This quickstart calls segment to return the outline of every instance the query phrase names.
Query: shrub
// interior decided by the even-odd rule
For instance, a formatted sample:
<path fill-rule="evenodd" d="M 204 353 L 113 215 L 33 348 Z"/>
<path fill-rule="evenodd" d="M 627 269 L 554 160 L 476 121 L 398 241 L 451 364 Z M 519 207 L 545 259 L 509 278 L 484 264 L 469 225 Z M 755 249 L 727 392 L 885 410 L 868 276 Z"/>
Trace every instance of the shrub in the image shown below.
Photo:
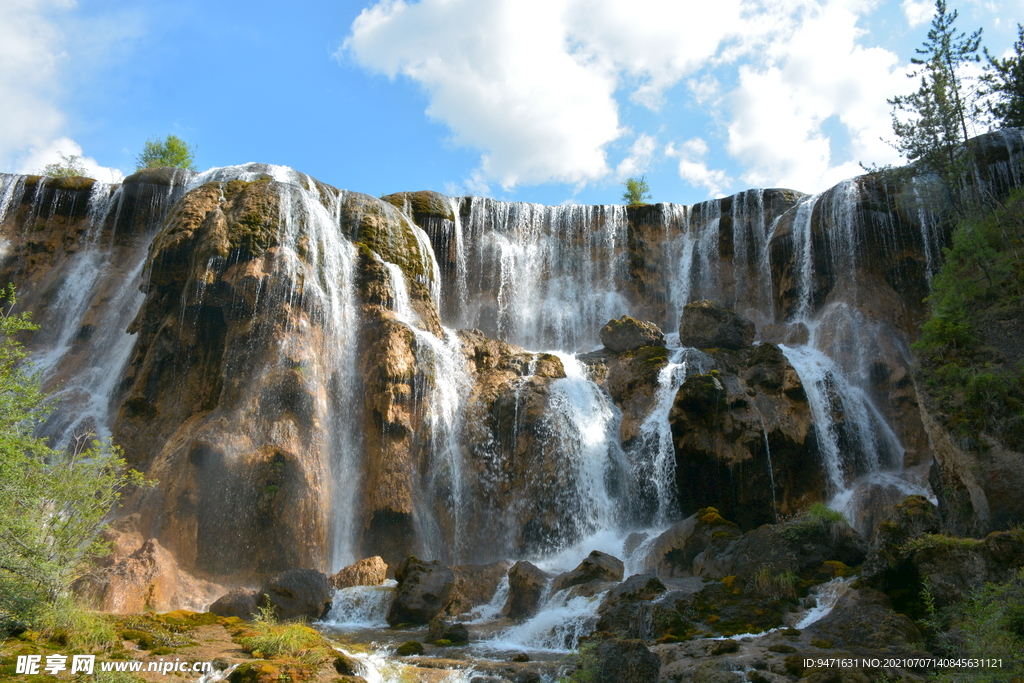
<path fill-rule="evenodd" d="M 169 135 L 163 142 L 156 138 L 152 138 L 145 143 L 143 151 L 136 159 L 137 163 L 137 171 L 147 168 L 170 166 L 196 171 L 193 148 L 186 143 L 180 138 L 174 135 Z"/>

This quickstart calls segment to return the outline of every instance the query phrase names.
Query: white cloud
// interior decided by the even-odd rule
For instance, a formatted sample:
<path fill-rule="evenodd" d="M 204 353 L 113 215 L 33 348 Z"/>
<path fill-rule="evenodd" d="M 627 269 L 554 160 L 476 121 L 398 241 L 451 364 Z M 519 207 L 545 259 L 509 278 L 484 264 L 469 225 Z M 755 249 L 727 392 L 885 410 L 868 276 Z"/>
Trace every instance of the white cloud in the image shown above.
<path fill-rule="evenodd" d="M 904 0 L 901 5 L 903 12 L 908 23 L 911 28 L 915 28 L 930 21 L 934 11 L 935 4 L 927 0 Z"/>
<path fill-rule="evenodd" d="M 80 157 L 77 161 L 85 170 L 87 176 L 105 182 L 120 182 L 124 177 L 122 170 L 102 166 L 91 157 L 84 157 L 82 147 L 73 140 L 66 137 L 61 137 L 42 147 L 32 147 L 23 158 L 20 167 L 15 172 L 29 174 L 39 173 L 49 164 L 62 162 L 61 154 L 68 156 L 76 156 Z"/>
<path fill-rule="evenodd" d="M 730 153 L 746 167 L 742 180 L 755 186 L 777 185 L 807 191 L 820 191 L 841 179 L 861 172 L 858 161 L 886 163 L 899 161 L 895 152 L 879 138 L 891 136 L 888 97 L 909 89 L 905 71 L 894 54 L 878 47 L 864 47 L 857 42 L 863 34 L 856 24 L 864 5 L 835 0 L 822 4 L 810 3 L 801 21 L 793 23 L 760 61 L 739 67 L 739 85 L 730 95 L 732 120 L 728 127 Z M 830 124 L 840 132 L 825 130 Z M 849 137 L 843 150 L 843 137 Z"/>
<path fill-rule="evenodd" d="M 628 84 L 634 100 L 655 109 L 661 102 L 664 91 L 713 56 L 740 16 L 740 0 L 727 0 L 694 8 L 673 0 L 637 0 L 629 5 L 615 0 L 424 0 L 413 5 L 399 0 L 384 0 L 360 13 L 339 55 L 348 52 L 363 66 L 392 78 L 403 74 L 420 84 L 430 97 L 427 113 L 452 129 L 454 142 L 482 150 L 480 171 L 507 189 L 516 185 L 556 181 L 582 185 L 610 174 L 606 146 L 623 135 L 615 92 Z"/>
<path fill-rule="evenodd" d="M 616 166 L 616 177 L 622 179 L 646 172 L 650 165 L 658 142 L 652 135 L 640 134 L 631 147 L 629 155 Z"/>
<path fill-rule="evenodd" d="M 678 147 L 670 143 L 665 150 L 665 155 L 671 158 L 679 158 L 678 171 L 681 178 L 695 187 L 701 187 L 708 190 L 708 194 L 711 198 L 721 196 L 732 182 L 724 170 L 714 169 L 709 169 L 704 159 L 710 150 L 706 142 L 698 137 L 685 141 Z"/>
<path fill-rule="evenodd" d="M 0 5 L 0 103 L 0 169 L 13 169 L 26 149 L 31 146 L 42 147 L 57 137 L 66 118 L 54 102 L 59 93 L 57 71 L 66 57 L 64 53 L 64 37 L 52 18 L 54 13 L 74 7 L 73 0 L 4 0 Z"/>
<path fill-rule="evenodd" d="M 884 163 L 898 161 L 894 152 L 878 138 L 891 135 L 888 98 L 909 88 L 896 54 L 867 44 L 857 21 L 875 8 L 878 0 L 725 0 L 697 4 L 666 0 L 489 0 L 382 0 L 360 14 L 338 56 L 349 55 L 365 68 L 392 77 L 405 76 L 422 86 L 429 98 L 427 114 L 449 127 L 454 141 L 482 152 L 473 183 L 499 182 L 504 188 L 555 181 L 581 186 L 608 176 L 629 174 L 646 167 L 650 156 L 635 144 L 653 145 L 653 137 L 643 132 L 623 159 L 610 160 L 609 144 L 627 134 L 618 98 L 625 95 L 657 114 L 671 88 L 684 79 L 693 98 L 688 102 L 728 132 L 726 151 L 744 167 L 744 182 L 813 190 L 860 171 L 857 161 Z M 718 193 L 729 181 L 724 172 L 708 168 L 705 156 L 678 148 L 680 174 L 691 183 Z"/>

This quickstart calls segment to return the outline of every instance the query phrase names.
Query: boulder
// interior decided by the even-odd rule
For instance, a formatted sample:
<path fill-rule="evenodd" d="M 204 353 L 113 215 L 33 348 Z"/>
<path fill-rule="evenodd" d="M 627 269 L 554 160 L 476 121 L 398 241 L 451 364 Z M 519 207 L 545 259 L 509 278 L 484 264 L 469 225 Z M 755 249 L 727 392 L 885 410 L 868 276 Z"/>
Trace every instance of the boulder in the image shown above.
<path fill-rule="evenodd" d="M 594 651 L 596 662 L 592 680 L 596 683 L 650 683 L 658 680 L 661 664 L 660 660 L 641 640 L 621 640 L 613 639 L 602 642 Z"/>
<path fill-rule="evenodd" d="M 508 571 L 509 587 L 509 595 L 502 612 L 511 619 L 527 619 L 537 613 L 541 597 L 549 579 L 548 575 L 530 562 L 524 561 L 519 561 Z"/>
<path fill-rule="evenodd" d="M 265 607 L 271 607 L 278 620 L 319 619 L 326 615 L 330 610 L 334 592 L 328 577 L 320 571 L 309 569 L 295 569 L 280 573 L 271 578 L 259 591 L 258 604 Z"/>
<path fill-rule="evenodd" d="M 653 607 L 650 603 L 664 594 L 667 589 L 659 579 L 650 574 L 635 575 L 608 591 L 598 610 L 599 619 L 596 627 L 598 631 L 613 633 L 621 637 L 647 640 L 653 636 Z"/>
<path fill-rule="evenodd" d="M 705 508 L 667 529 L 653 543 L 645 560 L 644 570 L 663 578 L 676 578 L 694 575 L 694 559 L 702 553 L 713 540 L 725 541 L 739 538 L 739 528 L 733 523 L 723 518 L 715 508 Z"/>
<path fill-rule="evenodd" d="M 653 323 L 638 320 L 627 315 L 623 315 L 619 320 L 612 319 L 599 331 L 600 338 L 605 347 L 614 352 L 619 353 L 630 351 L 647 346 L 664 346 L 665 340 L 663 332 Z"/>
<path fill-rule="evenodd" d="M 329 578 L 333 588 L 340 589 L 355 586 L 377 586 L 383 584 L 386 578 L 388 566 L 379 555 L 359 560 L 354 564 L 340 570 Z"/>
<path fill-rule="evenodd" d="M 443 565 L 437 560 L 426 562 L 414 556 L 410 556 L 398 564 L 395 574 L 398 585 L 393 602 L 387 613 L 386 619 L 390 626 L 395 626 L 405 623 L 426 624 L 441 613 L 451 601 L 454 589 L 455 577 L 451 569 Z"/>
<path fill-rule="evenodd" d="M 893 610 L 887 597 L 879 591 L 865 588 L 860 590 L 848 590 L 839 599 L 831 612 L 807 629 L 813 637 L 831 640 L 837 647 L 855 647 L 868 648 L 876 652 L 909 654 L 909 644 L 921 642 L 921 634 L 909 618 Z"/>
<path fill-rule="evenodd" d="M 453 614 L 461 614 L 488 603 L 493 599 L 498 586 L 506 576 L 511 563 L 506 560 L 483 565 L 475 564 L 451 566 L 455 578 L 455 587 L 452 602 L 448 611 Z"/>
<path fill-rule="evenodd" d="M 237 588 L 222 596 L 209 606 L 208 611 L 219 616 L 228 617 L 236 617 L 247 620 L 252 619 L 258 612 L 257 600 L 260 593 L 253 589 Z"/>
<path fill-rule="evenodd" d="M 756 332 L 754 323 L 747 319 L 713 301 L 702 300 L 687 304 L 684 308 L 679 327 L 680 344 L 697 348 L 717 348 L 738 349 L 750 346 L 753 342 Z"/>
<path fill-rule="evenodd" d="M 552 593 L 594 581 L 606 581 L 617 582 L 622 580 L 624 573 L 624 565 L 622 561 L 611 555 L 595 550 L 572 571 L 563 573 L 555 577 L 552 581 Z"/>
<path fill-rule="evenodd" d="M 439 617 L 430 620 L 426 642 L 434 644 L 461 644 L 469 642 L 469 631 L 465 624 L 459 623 L 451 624 Z M 441 643 L 438 641 L 448 641 L 445 643 Z"/>

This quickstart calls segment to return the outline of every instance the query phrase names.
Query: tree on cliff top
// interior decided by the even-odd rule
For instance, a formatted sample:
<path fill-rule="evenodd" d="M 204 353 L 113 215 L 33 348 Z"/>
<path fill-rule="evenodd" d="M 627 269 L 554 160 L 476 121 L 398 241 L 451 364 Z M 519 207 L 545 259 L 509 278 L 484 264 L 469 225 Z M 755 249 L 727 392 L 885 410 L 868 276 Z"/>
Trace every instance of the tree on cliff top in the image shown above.
<path fill-rule="evenodd" d="M 962 216 L 967 204 L 962 179 L 969 166 L 969 157 L 966 153 L 972 127 L 981 115 L 980 92 L 962 72 L 965 65 L 979 62 L 981 29 L 969 35 L 957 31 L 954 25 L 959 12 L 947 12 L 945 0 L 936 0 L 936 10 L 926 41 L 915 51 L 920 57 L 912 58 L 912 63 L 920 67 L 908 76 L 922 79 L 917 92 L 887 100 L 893 106 L 892 125 L 897 139 L 893 146 L 910 161 L 939 176 L 948 188 L 954 210 Z"/>
<path fill-rule="evenodd" d="M 51 177 L 67 177 L 84 176 L 87 172 L 85 168 L 82 164 L 80 155 L 66 155 L 62 152 L 58 152 L 61 161 L 48 164 L 39 174 Z"/>
<path fill-rule="evenodd" d="M 7 302 L 0 310 L 0 633 L 39 618 L 40 609 L 66 599 L 71 582 L 83 572 L 84 564 L 106 549 L 94 541 L 110 510 L 117 505 L 124 488 L 144 483 L 140 474 L 126 469 L 119 450 L 108 445 L 82 440 L 79 446 L 68 451 L 53 450 L 33 431 L 47 413 L 46 400 L 38 377 L 25 362 L 26 355 L 15 335 L 36 329 L 27 313 L 12 314 L 15 298 L 13 286 L 0 290 L 0 302 Z"/>
<path fill-rule="evenodd" d="M 625 188 L 622 198 L 625 203 L 632 206 L 642 205 L 651 199 L 650 190 L 649 186 L 646 180 L 646 175 L 638 177 L 631 177 L 622 183 Z"/>
<path fill-rule="evenodd" d="M 176 167 L 194 171 L 197 170 L 194 161 L 194 149 L 180 138 L 174 135 L 168 135 L 165 140 L 161 141 L 157 138 L 152 138 L 146 142 L 143 151 L 136 159 L 137 164 L 136 171 L 156 167 Z"/>

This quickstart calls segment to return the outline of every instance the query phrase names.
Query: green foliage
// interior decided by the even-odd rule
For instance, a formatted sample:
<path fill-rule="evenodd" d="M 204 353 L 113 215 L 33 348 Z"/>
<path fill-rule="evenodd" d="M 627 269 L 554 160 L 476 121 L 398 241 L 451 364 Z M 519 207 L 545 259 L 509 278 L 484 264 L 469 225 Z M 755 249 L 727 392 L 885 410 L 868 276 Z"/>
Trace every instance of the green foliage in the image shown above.
<path fill-rule="evenodd" d="M 999 436 L 1011 447 L 1024 446 L 1024 368 L 1019 364 L 1020 358 L 1009 357 L 985 343 L 986 334 L 994 320 L 1019 318 L 1024 289 L 1024 190 L 1015 190 L 1006 201 L 960 222 L 953 234 L 951 247 L 946 249 L 943 269 L 933 278 L 930 298 L 931 317 L 923 326 L 920 340 L 913 345 L 921 361 L 921 371 L 927 390 L 945 416 L 946 425 L 961 437 L 975 439 L 981 430 Z"/>
<path fill-rule="evenodd" d="M 815 502 L 807 509 L 805 514 L 809 518 L 818 522 L 833 523 L 846 521 L 845 515 L 841 512 L 830 508 L 822 502 Z"/>
<path fill-rule="evenodd" d="M 177 167 L 195 171 L 194 149 L 180 138 L 174 135 L 168 135 L 165 140 L 161 141 L 157 138 L 152 138 L 146 142 L 142 153 L 136 157 L 137 171 L 147 168 L 160 167 Z"/>
<path fill-rule="evenodd" d="M 43 637 L 71 649 L 98 650 L 108 650 L 121 645 L 121 640 L 110 622 L 81 608 L 65 595 L 54 603 L 41 606 L 35 624 Z"/>
<path fill-rule="evenodd" d="M 637 206 L 646 204 L 651 198 L 650 189 L 645 175 L 638 177 L 631 177 L 622 183 L 625 189 L 622 196 L 622 200 L 627 204 L 631 206 Z"/>
<path fill-rule="evenodd" d="M 1003 662 L 1002 668 L 980 668 L 948 672 L 936 679 L 942 683 L 969 681 L 973 683 L 990 683 L 1017 680 L 1024 676 L 1024 662 L 1019 655 L 1024 649 L 1024 570 L 1021 570 L 1014 579 L 1003 585 L 988 584 L 965 605 L 957 616 L 959 650 L 952 656 L 969 657 L 1002 658 Z"/>
<path fill-rule="evenodd" d="M 144 483 L 139 473 L 127 470 L 119 449 L 96 441 L 89 444 L 82 438 L 71 451 L 55 451 L 33 433 L 47 411 L 38 376 L 33 373 L 17 336 L 36 329 L 27 313 L 12 314 L 16 299 L 13 287 L 6 287 L 0 296 L 8 304 L 0 310 L 0 629 L 19 628 L 50 618 L 67 598 L 69 584 L 86 570 L 89 562 L 107 549 L 95 538 L 110 510 L 116 506 L 125 488 Z"/>
<path fill-rule="evenodd" d="M 994 101 L 989 104 L 989 111 L 1004 127 L 1024 127 L 1024 26 L 1018 24 L 1018 40 L 1014 43 L 1012 55 L 1004 59 L 996 58 L 985 49 L 987 62 L 982 80 L 985 85 L 985 92 L 994 96 Z"/>
<path fill-rule="evenodd" d="M 62 162 L 55 162 L 47 165 L 39 174 L 42 175 L 56 178 L 61 177 L 68 177 L 85 176 L 87 172 L 81 162 L 81 156 L 77 155 L 66 155 L 61 152 L 57 152 Z"/>
<path fill-rule="evenodd" d="M 309 666 L 314 666 L 333 655 L 333 649 L 320 633 L 306 625 L 297 623 L 279 624 L 263 621 L 255 621 L 253 627 L 253 633 L 244 635 L 237 640 L 246 652 L 255 653 L 264 658 L 294 658 Z"/>
<path fill-rule="evenodd" d="M 588 642 L 581 645 L 576 655 L 576 667 L 569 675 L 558 678 L 558 683 L 592 683 L 602 679 L 601 665 L 596 652 L 599 642 Z"/>
<path fill-rule="evenodd" d="M 962 66 L 979 60 L 981 29 L 968 36 L 955 28 L 958 11 L 947 12 L 945 0 L 936 0 L 936 10 L 926 41 L 915 51 L 919 56 L 911 60 L 918 68 L 908 76 L 921 79 L 917 92 L 887 100 L 893 108 L 892 127 L 897 139 L 892 146 L 910 161 L 939 176 L 949 193 L 954 210 L 962 216 L 970 202 L 963 179 L 970 163 L 966 148 L 970 136 L 969 129 L 981 114 L 980 93 L 963 74 Z"/>
<path fill-rule="evenodd" d="M 797 596 L 796 588 L 800 577 L 790 571 L 776 573 L 773 568 L 767 565 L 762 565 L 754 575 L 751 582 L 754 592 L 763 597 L 773 600 L 794 600 Z"/>

